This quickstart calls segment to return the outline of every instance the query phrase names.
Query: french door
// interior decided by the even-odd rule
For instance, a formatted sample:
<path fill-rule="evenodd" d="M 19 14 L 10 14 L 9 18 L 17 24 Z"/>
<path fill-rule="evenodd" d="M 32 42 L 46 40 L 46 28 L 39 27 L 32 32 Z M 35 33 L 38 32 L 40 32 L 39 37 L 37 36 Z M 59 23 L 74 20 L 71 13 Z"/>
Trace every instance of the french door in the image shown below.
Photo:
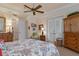
<path fill-rule="evenodd" d="M 56 41 L 57 38 L 63 38 L 64 36 L 64 32 L 63 34 L 64 29 L 64 25 L 63 20 L 62 18 L 53 18 L 55 19 L 48 20 L 47 23 L 47 40 L 48 42 L 52 42 Z"/>

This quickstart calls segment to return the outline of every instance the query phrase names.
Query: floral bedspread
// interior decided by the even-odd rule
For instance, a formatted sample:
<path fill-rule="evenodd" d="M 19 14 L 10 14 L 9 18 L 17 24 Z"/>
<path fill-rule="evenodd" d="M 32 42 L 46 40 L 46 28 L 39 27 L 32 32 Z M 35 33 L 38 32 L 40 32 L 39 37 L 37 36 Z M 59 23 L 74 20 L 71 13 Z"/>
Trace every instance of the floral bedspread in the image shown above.
<path fill-rule="evenodd" d="M 8 52 L 9 57 L 10 56 L 59 56 L 59 53 L 57 49 L 53 44 L 46 42 L 32 39 L 27 39 L 19 41 L 11 42 L 6 43 L 6 45 L 9 51 Z M 6 53 L 3 55 L 7 55 Z"/>

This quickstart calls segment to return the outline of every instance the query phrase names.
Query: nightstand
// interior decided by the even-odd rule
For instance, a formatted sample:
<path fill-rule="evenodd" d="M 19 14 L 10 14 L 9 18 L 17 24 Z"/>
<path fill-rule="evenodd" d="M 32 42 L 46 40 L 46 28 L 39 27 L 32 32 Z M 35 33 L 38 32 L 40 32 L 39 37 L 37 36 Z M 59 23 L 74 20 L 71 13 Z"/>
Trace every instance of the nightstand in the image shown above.
<path fill-rule="evenodd" d="M 40 35 L 40 39 L 41 41 L 45 41 L 46 38 L 45 35 Z"/>

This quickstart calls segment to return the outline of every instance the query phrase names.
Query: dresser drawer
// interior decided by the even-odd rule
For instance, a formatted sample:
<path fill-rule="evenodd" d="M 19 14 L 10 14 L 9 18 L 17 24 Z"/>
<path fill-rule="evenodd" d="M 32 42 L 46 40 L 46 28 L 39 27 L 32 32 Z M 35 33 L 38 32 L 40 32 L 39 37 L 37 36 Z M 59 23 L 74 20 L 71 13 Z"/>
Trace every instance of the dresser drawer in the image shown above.
<path fill-rule="evenodd" d="M 13 41 L 13 34 L 11 33 L 0 33 L 0 39 L 5 41 L 6 42 Z"/>

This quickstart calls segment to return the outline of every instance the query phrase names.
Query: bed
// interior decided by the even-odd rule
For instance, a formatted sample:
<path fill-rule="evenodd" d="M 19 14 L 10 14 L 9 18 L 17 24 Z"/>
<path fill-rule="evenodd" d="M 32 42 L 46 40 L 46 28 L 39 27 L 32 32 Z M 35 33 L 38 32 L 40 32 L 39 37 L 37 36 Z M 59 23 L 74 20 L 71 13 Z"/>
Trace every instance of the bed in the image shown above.
<path fill-rule="evenodd" d="M 26 40 L 22 40 L 11 42 L 6 42 L 5 44 L 7 48 L 8 51 L 6 53 L 4 50 L 3 55 L 6 56 L 59 56 L 59 53 L 57 49 L 54 44 L 53 44 L 46 42 L 32 39 L 24 39 Z"/>

